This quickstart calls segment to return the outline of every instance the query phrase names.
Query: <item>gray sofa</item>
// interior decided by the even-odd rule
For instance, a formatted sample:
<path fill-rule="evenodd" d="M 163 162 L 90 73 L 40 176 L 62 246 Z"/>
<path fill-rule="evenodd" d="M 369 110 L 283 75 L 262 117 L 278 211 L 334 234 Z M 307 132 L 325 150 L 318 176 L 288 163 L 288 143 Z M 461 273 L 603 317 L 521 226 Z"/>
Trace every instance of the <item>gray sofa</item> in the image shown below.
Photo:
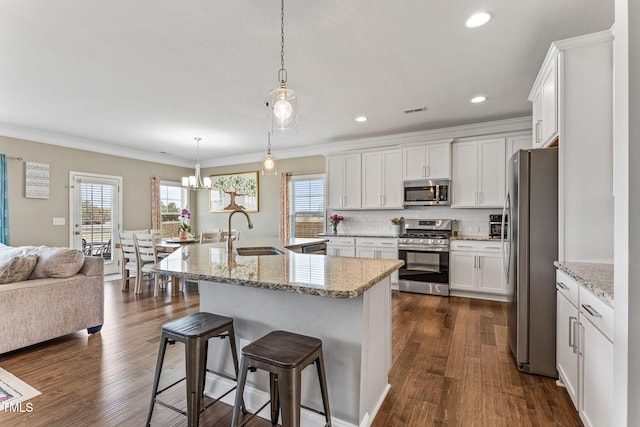
<path fill-rule="evenodd" d="M 89 334 L 99 332 L 102 327 L 104 319 L 104 260 L 100 257 L 84 256 L 84 263 L 77 273 L 67 277 L 34 278 L 0 285 L 0 314 L 2 318 L 0 325 L 0 354 L 72 333 L 86 328 Z"/>

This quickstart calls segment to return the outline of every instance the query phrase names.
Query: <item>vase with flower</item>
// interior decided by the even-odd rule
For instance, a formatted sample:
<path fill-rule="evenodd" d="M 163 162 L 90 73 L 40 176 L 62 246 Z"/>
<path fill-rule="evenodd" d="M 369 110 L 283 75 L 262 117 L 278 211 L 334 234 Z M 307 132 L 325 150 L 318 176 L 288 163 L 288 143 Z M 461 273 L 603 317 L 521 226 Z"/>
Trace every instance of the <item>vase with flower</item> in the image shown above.
<path fill-rule="evenodd" d="M 189 224 L 189 222 L 191 215 L 188 209 L 182 209 L 180 217 L 181 219 L 179 237 L 182 241 L 190 238 L 192 230 Z"/>
<path fill-rule="evenodd" d="M 332 230 L 334 235 L 337 234 L 337 227 L 340 222 L 344 220 L 344 217 L 340 215 L 332 215 L 329 217 L 329 221 L 332 225 L 333 230 Z"/>

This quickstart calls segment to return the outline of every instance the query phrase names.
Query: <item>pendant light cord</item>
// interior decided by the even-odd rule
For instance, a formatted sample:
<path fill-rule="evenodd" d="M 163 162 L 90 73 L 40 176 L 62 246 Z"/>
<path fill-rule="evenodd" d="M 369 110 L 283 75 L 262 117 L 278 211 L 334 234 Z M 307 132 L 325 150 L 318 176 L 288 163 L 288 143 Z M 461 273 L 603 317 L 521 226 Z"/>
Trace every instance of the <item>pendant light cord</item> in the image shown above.
<path fill-rule="evenodd" d="M 271 154 L 271 143 L 270 138 L 271 132 L 268 132 L 268 154 Z"/>
<path fill-rule="evenodd" d="M 281 68 L 278 73 L 278 78 L 282 83 L 286 83 L 287 79 L 287 73 L 284 67 L 284 0 L 281 0 Z"/>

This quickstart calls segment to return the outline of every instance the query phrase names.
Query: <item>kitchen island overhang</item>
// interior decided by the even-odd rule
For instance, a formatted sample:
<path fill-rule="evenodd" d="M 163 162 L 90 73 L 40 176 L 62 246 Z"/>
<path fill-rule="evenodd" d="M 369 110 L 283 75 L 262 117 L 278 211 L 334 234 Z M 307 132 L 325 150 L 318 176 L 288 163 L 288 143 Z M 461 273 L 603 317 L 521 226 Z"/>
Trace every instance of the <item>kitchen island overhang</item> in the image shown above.
<path fill-rule="evenodd" d="M 322 339 L 331 409 L 335 425 L 354 426 L 369 425 L 389 390 L 388 375 L 391 366 L 391 292 L 389 275 L 403 265 L 401 260 L 364 259 L 293 253 L 280 246 L 284 253 L 280 255 L 256 256 L 240 256 L 214 244 L 183 247 L 155 266 L 154 271 L 199 281 L 200 310 L 233 317 L 239 348 L 274 330 L 286 330 Z M 268 374 L 260 372 L 249 375 L 245 397 L 249 409 L 255 409 L 268 400 Z M 208 369 L 233 377 L 233 367 L 228 349 L 223 345 L 209 345 Z M 305 369 L 302 380 L 302 404 L 314 408 L 322 407 L 315 369 Z M 217 397 L 217 390 L 229 386 L 228 380 L 213 374 L 207 374 L 207 394 Z M 310 411 L 303 411 L 303 425 L 323 425 L 323 417 Z M 223 401 L 233 405 L 233 396 L 229 395 Z M 258 246 L 252 242 L 243 242 L 245 246 Z"/>

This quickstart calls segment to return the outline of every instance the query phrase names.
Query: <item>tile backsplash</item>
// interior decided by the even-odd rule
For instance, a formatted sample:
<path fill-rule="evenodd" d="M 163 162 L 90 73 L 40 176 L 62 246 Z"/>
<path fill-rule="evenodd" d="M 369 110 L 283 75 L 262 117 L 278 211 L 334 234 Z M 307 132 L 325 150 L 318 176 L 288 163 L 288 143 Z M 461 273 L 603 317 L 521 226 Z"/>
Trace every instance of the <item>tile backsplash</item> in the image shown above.
<path fill-rule="evenodd" d="M 445 206 L 429 206 L 395 210 L 365 210 L 353 211 L 329 210 L 327 215 L 338 214 L 343 216 L 344 220 L 338 227 L 338 232 L 346 233 L 381 234 L 393 234 L 390 219 L 400 217 L 418 219 L 452 219 L 457 221 L 457 227 L 461 235 L 470 236 L 489 236 L 489 214 L 502 214 L 502 209 L 455 209 Z"/>

